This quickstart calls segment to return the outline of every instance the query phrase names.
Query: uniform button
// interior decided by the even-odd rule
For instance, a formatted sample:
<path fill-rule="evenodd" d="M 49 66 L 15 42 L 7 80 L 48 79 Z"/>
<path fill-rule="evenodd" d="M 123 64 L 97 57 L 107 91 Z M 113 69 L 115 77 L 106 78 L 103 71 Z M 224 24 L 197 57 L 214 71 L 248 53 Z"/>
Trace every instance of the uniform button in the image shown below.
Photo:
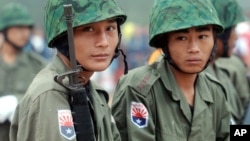
<path fill-rule="evenodd" d="M 152 70 L 152 73 L 157 76 L 158 74 L 159 73 L 155 70 Z"/>

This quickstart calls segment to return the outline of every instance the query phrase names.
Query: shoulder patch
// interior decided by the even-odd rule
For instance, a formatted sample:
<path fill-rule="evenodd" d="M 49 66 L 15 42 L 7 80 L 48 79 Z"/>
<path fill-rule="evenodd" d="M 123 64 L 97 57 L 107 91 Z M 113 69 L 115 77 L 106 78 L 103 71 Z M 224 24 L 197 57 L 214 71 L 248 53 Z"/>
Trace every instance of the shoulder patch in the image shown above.
<path fill-rule="evenodd" d="M 58 110 L 58 114 L 59 130 L 61 135 L 65 138 L 69 140 L 75 139 L 76 135 L 74 127 L 72 115 L 70 110 Z"/>
<path fill-rule="evenodd" d="M 136 102 L 131 102 L 131 112 L 130 110 L 131 116 L 131 122 L 138 127 L 141 128 L 147 127 L 148 123 L 148 111 L 146 107 L 145 108 L 144 104 Z"/>

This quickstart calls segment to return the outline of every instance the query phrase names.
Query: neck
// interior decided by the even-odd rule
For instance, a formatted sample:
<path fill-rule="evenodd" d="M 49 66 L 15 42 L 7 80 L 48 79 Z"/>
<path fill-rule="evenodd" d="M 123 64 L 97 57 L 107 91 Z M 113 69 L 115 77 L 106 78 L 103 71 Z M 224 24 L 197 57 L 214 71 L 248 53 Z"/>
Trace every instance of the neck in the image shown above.
<path fill-rule="evenodd" d="M 171 69 L 178 84 L 181 88 L 187 88 L 185 89 L 193 88 L 194 86 L 195 81 L 197 76 L 197 74 L 192 74 L 184 73 L 178 70 L 177 70 L 171 66 Z"/>
<path fill-rule="evenodd" d="M 197 77 L 197 74 L 192 74 L 184 73 L 178 70 L 171 66 L 171 69 L 173 73 L 177 83 L 185 97 L 189 105 L 193 106 L 194 101 L 195 85 L 195 81 Z"/>
<path fill-rule="evenodd" d="M 91 76 L 92 76 L 94 72 L 84 71 L 82 71 L 79 73 L 79 77 L 81 82 L 84 81 L 83 85 L 84 85 L 89 81 Z M 63 62 L 66 66 L 68 69 L 72 69 L 71 66 L 69 59 L 59 52 L 58 51 L 57 55 Z M 83 79 L 85 80 L 82 80 Z"/>
<path fill-rule="evenodd" d="M 16 50 L 16 49 L 6 42 L 3 42 L 1 49 L 1 54 L 4 61 L 9 64 L 12 64 L 15 60 L 17 56 L 20 52 L 21 51 Z"/>

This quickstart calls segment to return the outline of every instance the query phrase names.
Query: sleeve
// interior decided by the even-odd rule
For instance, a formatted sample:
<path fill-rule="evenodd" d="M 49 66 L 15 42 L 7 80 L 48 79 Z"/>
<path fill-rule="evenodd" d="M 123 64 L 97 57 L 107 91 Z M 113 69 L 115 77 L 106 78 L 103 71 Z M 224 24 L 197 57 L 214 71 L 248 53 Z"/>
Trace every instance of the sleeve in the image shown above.
<path fill-rule="evenodd" d="M 133 88 L 129 86 L 125 86 L 127 85 L 126 81 L 125 83 L 119 82 L 116 89 L 113 100 L 112 109 L 112 113 L 114 117 L 116 124 L 121 136 L 122 141 L 146 141 L 155 140 L 155 125 L 153 121 L 152 110 L 148 101 L 146 95 L 142 94 Z"/>

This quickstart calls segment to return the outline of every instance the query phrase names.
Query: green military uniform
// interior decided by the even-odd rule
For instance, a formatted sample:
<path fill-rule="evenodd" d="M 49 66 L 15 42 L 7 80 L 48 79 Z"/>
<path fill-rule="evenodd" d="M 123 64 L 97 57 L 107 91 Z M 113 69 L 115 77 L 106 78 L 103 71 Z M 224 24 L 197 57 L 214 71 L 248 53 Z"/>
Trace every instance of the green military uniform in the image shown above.
<path fill-rule="evenodd" d="M 34 53 L 29 53 L 21 51 L 17 56 L 15 61 L 11 64 L 7 64 L 3 59 L 2 55 L 0 55 L 0 97 L 11 95 L 16 97 L 19 101 L 22 98 L 26 91 L 28 87 L 37 73 L 44 67 L 45 63 L 41 57 Z M 14 3 L 10 3 L 3 8 L 1 9 L 0 16 L 0 31 L 6 30 L 8 28 L 14 26 L 29 26 L 33 25 L 33 20 L 29 17 L 28 12 L 25 8 L 18 4 Z M 0 123 L 0 140 L 3 141 L 8 141 L 9 139 L 9 133 L 10 123 L 7 119 L 4 123 Z M 5 41 L 7 37 L 5 37 Z"/>
<path fill-rule="evenodd" d="M 64 137 L 60 130 L 60 125 L 61 117 L 57 114 L 61 111 L 66 110 L 70 111 L 70 106 L 68 101 L 69 95 L 68 91 L 63 87 L 54 81 L 54 77 L 60 73 L 67 71 L 67 69 L 61 60 L 56 56 L 53 61 L 44 69 L 38 74 L 32 83 L 27 92 L 25 96 L 17 108 L 16 111 L 11 128 L 10 137 L 10 141 L 67 141 L 68 139 Z M 108 96 L 107 92 L 91 82 L 90 85 L 90 92 L 93 97 L 93 108 L 95 111 L 95 118 L 97 125 L 97 137 L 99 141 L 115 141 L 120 140 L 120 137 L 116 128 L 116 127 L 112 121 L 109 107 L 107 103 L 108 101 Z M 75 134 L 75 132 L 71 130 L 70 134 Z M 76 137 L 71 140 L 76 141 Z"/>
<path fill-rule="evenodd" d="M 173 38 L 184 38 L 184 43 L 193 39 L 189 33 L 180 34 L 190 28 L 208 25 L 213 25 L 215 31 L 221 32 L 222 27 L 218 19 L 217 14 L 210 0 L 156 0 L 151 13 L 149 31 L 150 39 L 149 44 L 153 47 L 162 48 L 164 53 L 164 59 L 151 65 L 144 66 L 130 71 L 128 74 L 121 78 L 115 91 L 112 108 L 112 112 L 123 141 L 188 141 L 229 141 L 229 135 L 230 114 L 226 102 L 226 91 L 222 85 L 211 75 L 204 72 L 198 73 L 193 72 L 192 74 L 185 72 L 171 59 L 171 53 L 168 49 L 168 34 L 170 31 L 179 35 Z M 194 104 L 190 106 L 175 77 L 174 70 L 179 74 L 190 76 L 198 75 L 193 85 L 194 93 Z M 207 62 L 211 61 L 212 55 L 211 55 Z M 215 53 L 212 48 L 211 54 Z"/>
<path fill-rule="evenodd" d="M 65 19 L 63 6 L 66 4 L 71 4 L 73 15 L 72 28 L 81 27 L 94 23 L 113 19 L 117 20 L 117 28 L 126 21 L 126 16 L 119 6 L 116 0 L 97 0 L 93 1 L 85 0 L 79 1 L 57 0 L 51 0 L 47 2 L 45 20 L 46 34 L 49 47 L 56 47 L 60 54 L 58 57 L 57 55 L 50 64 L 37 75 L 27 91 L 26 95 L 19 104 L 16 110 L 10 131 L 10 140 L 13 141 L 76 141 L 78 137 L 84 135 L 86 131 L 80 131 L 75 127 L 85 127 L 84 123 L 80 123 L 76 121 L 76 115 L 85 116 L 91 115 L 92 122 L 88 128 L 88 130 L 92 130 L 91 124 L 93 125 L 95 136 L 93 140 L 100 141 L 120 141 L 120 136 L 111 116 L 111 112 L 108 105 L 108 93 L 89 80 L 85 85 L 79 88 L 85 88 L 89 101 L 85 102 L 88 104 L 76 103 L 80 105 L 75 105 L 74 101 L 84 101 L 84 99 L 75 99 L 74 95 L 71 95 L 73 91 L 66 90 L 64 87 L 54 80 L 55 77 L 69 71 L 65 64 L 65 60 L 70 58 L 67 54 L 69 54 L 67 39 L 63 40 L 66 35 L 67 38 L 67 24 L 65 23 Z M 74 108 L 84 107 L 85 105 L 89 105 L 89 111 L 84 115 L 84 110 L 82 113 L 75 110 Z M 63 80 L 63 84 L 69 85 L 69 79 L 67 75 Z M 64 61 L 61 60 L 60 55 L 66 57 Z M 82 90 L 77 94 L 85 94 Z M 119 36 L 120 32 L 119 30 L 116 36 Z M 84 70 L 86 66 L 81 66 Z M 86 96 L 82 95 L 83 98 Z"/>
<path fill-rule="evenodd" d="M 228 105 L 234 121 L 232 121 L 232 123 L 235 122 L 234 124 L 240 124 L 242 119 L 244 115 L 244 108 L 242 104 L 241 100 L 234 86 L 229 78 L 225 73 L 225 72 L 220 69 L 219 66 L 216 60 L 216 62 L 213 66 L 209 65 L 206 69 L 206 71 L 216 77 L 222 84 L 225 88 L 227 92 L 227 96 L 228 104 L 230 105 Z"/>
<path fill-rule="evenodd" d="M 244 112 L 246 110 L 248 103 L 250 99 L 250 95 L 249 86 L 248 84 L 246 68 L 243 62 L 237 56 L 233 55 L 229 58 L 221 58 L 216 61 L 218 67 L 225 72 L 233 84 L 239 96 L 244 108 Z"/>
<path fill-rule="evenodd" d="M 172 72 L 164 60 L 159 63 L 156 63 L 150 66 L 145 66 L 129 72 L 129 74 L 122 78 L 117 86 L 113 100 L 112 112 L 123 141 L 140 141 L 144 140 L 151 141 L 166 141 L 170 140 L 177 141 L 184 141 L 188 140 L 192 141 L 221 140 L 227 140 L 229 137 L 229 114 L 225 102 L 225 90 L 219 82 L 215 78 L 208 74 L 204 73 L 200 73 L 196 81 L 195 94 L 194 115 L 192 116 L 191 110 L 176 82 Z M 142 114 L 141 119 L 146 121 L 144 123 L 136 122 L 136 116 Z M 137 103 L 141 105 L 142 108 L 136 108 L 132 103 Z"/>

